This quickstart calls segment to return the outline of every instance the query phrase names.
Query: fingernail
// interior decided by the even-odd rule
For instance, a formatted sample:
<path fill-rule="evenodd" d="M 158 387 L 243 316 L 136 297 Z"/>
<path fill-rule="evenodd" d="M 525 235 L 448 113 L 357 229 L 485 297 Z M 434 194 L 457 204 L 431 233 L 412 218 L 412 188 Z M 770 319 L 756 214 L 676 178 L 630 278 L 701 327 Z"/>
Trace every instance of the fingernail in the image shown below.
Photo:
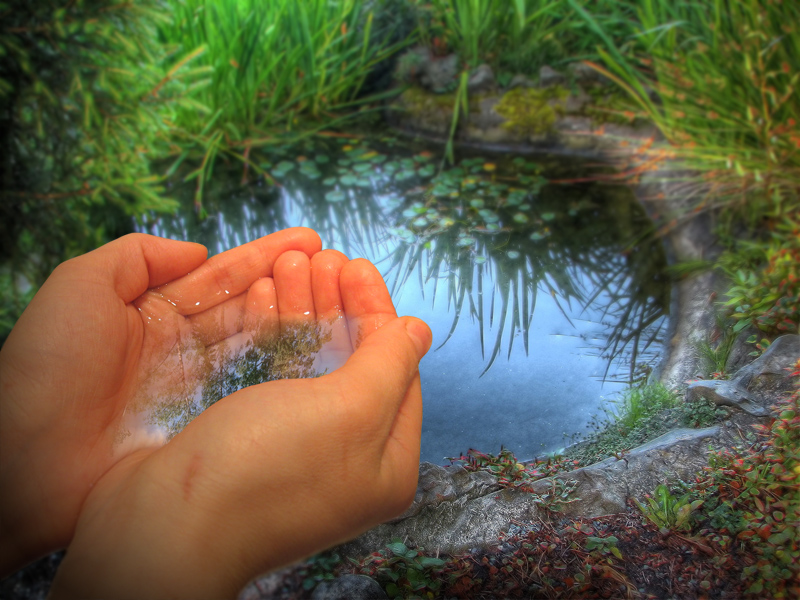
<path fill-rule="evenodd" d="M 426 323 L 419 319 L 415 318 L 409 318 L 406 322 L 406 328 L 407 332 L 415 344 L 419 360 L 426 354 L 430 347 L 432 342 L 432 334 L 430 329 Z"/>

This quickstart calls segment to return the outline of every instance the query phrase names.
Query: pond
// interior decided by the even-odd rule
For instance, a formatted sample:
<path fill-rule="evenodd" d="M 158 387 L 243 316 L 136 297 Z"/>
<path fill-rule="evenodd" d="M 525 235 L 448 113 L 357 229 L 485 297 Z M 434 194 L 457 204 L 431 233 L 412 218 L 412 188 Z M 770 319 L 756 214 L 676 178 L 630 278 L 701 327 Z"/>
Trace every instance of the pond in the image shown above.
<path fill-rule="evenodd" d="M 399 313 L 422 317 L 433 329 L 434 346 L 420 366 L 424 404 L 422 459 L 441 464 L 470 448 L 497 454 L 503 445 L 523 460 L 558 450 L 587 432 L 587 425 L 630 380 L 645 375 L 658 356 L 666 323 L 670 292 L 662 244 L 650 235 L 653 227 L 627 187 L 603 183 L 604 168 L 576 163 L 574 159 L 521 156 L 462 155 L 453 167 L 440 169 L 441 150 L 421 148 L 392 138 L 372 139 L 330 137 L 280 152 L 260 165 L 280 186 L 269 185 L 254 166 L 245 173 L 241 164 L 218 168 L 206 191 L 205 218 L 199 218 L 193 199 L 195 185 L 179 183 L 171 190 L 184 206 L 177 216 L 153 218 L 138 228 L 149 233 L 203 243 L 214 254 L 286 227 L 305 225 L 319 231 L 324 246 L 373 261 L 385 277 Z"/>

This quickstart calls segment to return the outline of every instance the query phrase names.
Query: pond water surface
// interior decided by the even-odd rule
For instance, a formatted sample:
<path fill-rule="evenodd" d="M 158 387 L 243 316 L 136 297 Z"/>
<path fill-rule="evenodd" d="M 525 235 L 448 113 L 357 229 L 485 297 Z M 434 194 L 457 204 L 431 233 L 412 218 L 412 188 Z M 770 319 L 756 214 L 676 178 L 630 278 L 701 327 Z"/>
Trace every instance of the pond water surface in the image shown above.
<path fill-rule="evenodd" d="M 139 227 L 149 233 L 203 243 L 212 255 L 288 226 L 308 226 L 320 232 L 324 247 L 339 249 L 352 258 L 362 256 L 375 263 L 387 281 L 399 314 L 411 314 L 426 320 L 433 330 L 434 346 L 421 365 L 424 411 L 421 459 L 441 464 L 470 448 L 496 454 L 503 445 L 523 460 L 554 451 L 587 432 L 586 426 L 632 378 L 643 375 L 657 358 L 669 303 L 669 284 L 664 272 L 666 262 L 661 244 L 647 235 L 652 227 L 628 188 L 591 181 L 590 174 L 603 172 L 569 160 L 507 155 L 462 157 L 454 166 L 439 172 L 440 150 L 414 149 L 389 138 L 370 141 L 333 138 L 287 151 L 260 165 L 281 185 L 272 186 L 251 170 L 244 185 L 242 164 L 218 168 L 205 197 L 206 218 L 200 220 L 193 204 L 194 184 L 179 184 L 171 190 L 182 201 L 183 211 L 173 218 L 160 217 Z"/>

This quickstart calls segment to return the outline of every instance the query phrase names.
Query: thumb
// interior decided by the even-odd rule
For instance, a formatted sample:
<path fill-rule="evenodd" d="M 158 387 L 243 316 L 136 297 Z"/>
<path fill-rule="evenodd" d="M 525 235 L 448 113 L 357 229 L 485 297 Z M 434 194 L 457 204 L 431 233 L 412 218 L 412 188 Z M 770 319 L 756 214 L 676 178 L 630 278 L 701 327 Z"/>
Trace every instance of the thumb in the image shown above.
<path fill-rule="evenodd" d="M 395 412 L 409 384 L 417 373 L 420 360 L 429 350 L 432 340 L 431 330 L 423 321 L 414 317 L 403 317 L 393 319 L 365 337 L 354 353 L 349 358 L 345 365 L 330 375 L 346 378 L 350 386 L 355 382 L 364 398 L 383 398 L 396 400 L 396 404 L 382 406 L 388 411 Z"/>

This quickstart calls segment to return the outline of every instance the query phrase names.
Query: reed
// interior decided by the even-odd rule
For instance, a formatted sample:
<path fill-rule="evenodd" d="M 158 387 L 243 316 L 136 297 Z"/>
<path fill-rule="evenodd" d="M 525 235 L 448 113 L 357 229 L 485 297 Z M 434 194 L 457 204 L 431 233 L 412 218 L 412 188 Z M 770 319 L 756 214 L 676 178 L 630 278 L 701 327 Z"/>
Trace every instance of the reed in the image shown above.
<path fill-rule="evenodd" d="M 605 48 L 599 51 L 605 66 L 594 66 L 618 82 L 638 103 L 644 114 L 662 130 L 678 156 L 703 173 L 696 183 L 699 193 L 695 211 L 731 206 L 747 207 L 752 217 L 789 215 L 800 207 L 800 138 L 797 133 L 797 116 L 800 112 L 800 96 L 796 92 L 800 59 L 800 6 L 790 2 L 776 2 L 708 0 L 678 3 L 644 0 L 636 11 L 640 24 L 635 35 L 636 47 L 623 52 L 598 21 L 575 0 L 568 0 L 602 38 Z"/>
<path fill-rule="evenodd" d="M 175 19 L 162 29 L 162 35 L 180 60 L 191 59 L 193 80 L 187 82 L 185 93 L 193 103 L 176 111 L 173 117 L 175 125 L 181 130 L 178 136 L 179 153 L 174 169 L 189 156 L 202 155 L 201 163 L 188 177 L 197 179 L 196 204 L 200 204 L 205 183 L 210 179 L 217 159 L 220 155 L 237 159 L 258 171 L 258 167 L 249 161 L 250 149 L 285 142 L 285 136 L 325 126 L 373 98 L 359 98 L 359 93 L 372 67 L 404 44 L 386 45 L 372 35 L 373 15 L 361 0 L 311 0 L 300 2 L 293 0 L 226 0 L 218 2 L 203 0 L 170 0 Z"/>

